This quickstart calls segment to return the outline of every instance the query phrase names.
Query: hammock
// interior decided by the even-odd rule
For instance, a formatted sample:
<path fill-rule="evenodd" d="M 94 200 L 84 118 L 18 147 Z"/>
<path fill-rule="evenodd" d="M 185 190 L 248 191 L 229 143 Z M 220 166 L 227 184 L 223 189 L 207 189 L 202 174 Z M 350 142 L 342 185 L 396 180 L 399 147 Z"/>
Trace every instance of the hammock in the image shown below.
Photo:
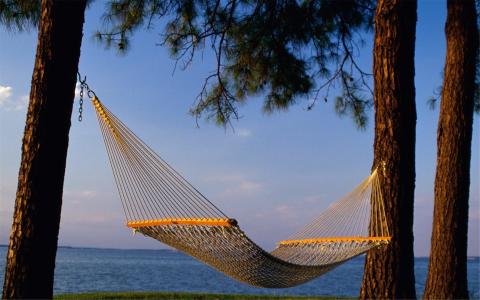
<path fill-rule="evenodd" d="M 384 208 L 379 186 L 379 180 L 376 170 L 351 192 L 339 201 L 333 204 L 315 220 L 287 239 L 279 242 L 275 250 L 269 254 L 247 237 L 234 219 L 228 217 L 206 198 L 142 141 L 95 97 L 91 100 L 95 108 L 115 180 L 127 221 L 127 226 L 138 232 L 186 253 L 235 279 L 258 287 L 275 288 L 283 288 L 302 284 L 327 272 L 344 262 L 369 250 L 389 243 L 390 238 L 384 212 Z"/>

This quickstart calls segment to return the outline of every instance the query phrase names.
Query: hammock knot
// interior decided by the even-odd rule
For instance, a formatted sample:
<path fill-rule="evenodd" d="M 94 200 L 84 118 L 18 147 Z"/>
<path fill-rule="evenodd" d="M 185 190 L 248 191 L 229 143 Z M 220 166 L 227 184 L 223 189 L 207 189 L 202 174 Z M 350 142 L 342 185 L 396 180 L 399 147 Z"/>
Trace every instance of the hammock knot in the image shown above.
<path fill-rule="evenodd" d="M 236 219 L 230 218 L 229 217 L 228 222 L 229 224 L 233 226 L 238 226 L 238 223 Z"/>

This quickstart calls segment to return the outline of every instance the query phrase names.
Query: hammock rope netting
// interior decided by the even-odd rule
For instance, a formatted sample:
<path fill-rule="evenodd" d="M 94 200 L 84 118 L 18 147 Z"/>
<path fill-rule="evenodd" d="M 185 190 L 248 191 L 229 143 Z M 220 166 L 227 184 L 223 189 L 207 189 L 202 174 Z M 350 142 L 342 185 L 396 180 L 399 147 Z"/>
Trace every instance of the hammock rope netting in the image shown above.
<path fill-rule="evenodd" d="M 342 263 L 369 250 L 389 243 L 390 237 L 386 222 L 378 175 L 376 170 L 351 192 L 339 201 L 333 204 L 316 219 L 284 241 L 279 242 L 275 250 L 270 253 L 264 250 L 247 237 L 234 219 L 228 217 L 188 182 L 129 129 L 95 97 L 91 100 L 95 108 L 117 187 L 126 217 L 128 227 L 134 230 L 188 254 L 237 280 L 259 287 L 278 288 L 290 287 L 306 282 L 323 274 Z"/>

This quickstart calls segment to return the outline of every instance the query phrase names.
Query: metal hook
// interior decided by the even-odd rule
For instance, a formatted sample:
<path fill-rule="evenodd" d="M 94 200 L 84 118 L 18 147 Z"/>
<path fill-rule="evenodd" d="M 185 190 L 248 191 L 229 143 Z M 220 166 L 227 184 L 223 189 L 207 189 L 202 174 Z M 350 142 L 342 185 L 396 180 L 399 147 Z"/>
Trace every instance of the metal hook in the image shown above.
<path fill-rule="evenodd" d="M 77 71 L 77 73 L 78 81 L 79 81 L 81 85 L 85 85 L 86 83 L 86 81 L 87 79 L 85 75 L 82 81 L 82 77 L 79 71 Z"/>

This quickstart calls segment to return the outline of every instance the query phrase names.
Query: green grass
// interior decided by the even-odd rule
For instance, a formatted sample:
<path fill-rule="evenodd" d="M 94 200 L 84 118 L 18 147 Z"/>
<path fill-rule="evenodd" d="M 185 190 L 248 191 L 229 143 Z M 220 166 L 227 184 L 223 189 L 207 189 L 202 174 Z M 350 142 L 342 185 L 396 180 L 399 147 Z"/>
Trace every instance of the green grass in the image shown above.
<path fill-rule="evenodd" d="M 349 299 L 342 297 L 331 297 L 321 296 L 315 297 L 305 296 L 280 296 L 258 295 L 242 295 L 220 294 L 183 293 L 165 292 L 100 292 L 98 293 L 68 294 L 57 295 L 53 298 L 57 300 L 90 299 L 156 299 L 189 300 L 271 300 L 269 299 L 276 300 L 319 300 L 342 299 Z"/>

